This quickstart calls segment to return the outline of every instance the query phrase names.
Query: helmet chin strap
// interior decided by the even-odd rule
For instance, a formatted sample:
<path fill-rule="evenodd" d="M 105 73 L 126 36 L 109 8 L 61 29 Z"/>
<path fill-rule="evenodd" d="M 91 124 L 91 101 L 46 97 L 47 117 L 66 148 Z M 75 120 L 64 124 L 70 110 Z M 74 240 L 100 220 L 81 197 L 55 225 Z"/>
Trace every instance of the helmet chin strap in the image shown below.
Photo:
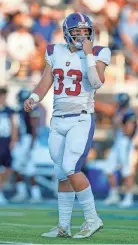
<path fill-rule="evenodd" d="M 83 41 L 85 38 L 86 37 L 82 38 L 81 38 L 76 41 L 72 38 L 72 43 L 74 44 L 70 45 L 78 49 L 82 49 L 83 47 Z"/>
<path fill-rule="evenodd" d="M 82 49 L 83 47 L 83 43 L 82 42 L 78 40 L 76 43 L 74 40 L 73 45 L 73 46 L 77 48 L 78 49 Z"/>
<path fill-rule="evenodd" d="M 77 42 L 73 41 L 75 42 L 69 43 L 69 46 L 74 48 L 75 47 L 77 49 L 81 50 L 83 48 L 83 44 L 79 43 L 81 42 Z"/>

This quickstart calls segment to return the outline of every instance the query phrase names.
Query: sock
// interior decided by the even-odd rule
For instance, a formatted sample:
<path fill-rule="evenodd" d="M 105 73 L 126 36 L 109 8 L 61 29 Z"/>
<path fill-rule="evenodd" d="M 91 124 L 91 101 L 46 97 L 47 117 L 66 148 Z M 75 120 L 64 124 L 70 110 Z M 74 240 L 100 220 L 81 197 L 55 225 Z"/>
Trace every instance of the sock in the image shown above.
<path fill-rule="evenodd" d="M 119 187 L 111 187 L 110 191 L 110 195 L 114 196 L 118 196 L 119 195 L 118 188 Z"/>
<path fill-rule="evenodd" d="M 126 193 L 123 200 L 129 200 L 133 201 L 133 193 L 131 192 L 127 192 L 129 193 Z"/>
<path fill-rule="evenodd" d="M 76 192 L 77 197 L 80 204 L 83 210 L 85 219 L 86 220 L 89 222 L 91 222 L 95 221 L 96 218 L 97 220 L 97 213 L 95 208 L 94 197 L 90 186 L 87 187 L 87 188 L 79 192 Z"/>
<path fill-rule="evenodd" d="M 31 197 L 34 199 L 38 199 L 36 200 L 42 199 L 41 191 L 39 186 L 37 185 L 35 185 L 31 187 Z"/>
<path fill-rule="evenodd" d="M 28 195 L 27 188 L 25 182 L 21 181 L 19 182 L 17 182 L 16 186 L 17 194 L 21 194 L 23 196 L 27 196 Z"/>
<path fill-rule="evenodd" d="M 70 228 L 71 219 L 73 206 L 75 198 L 75 192 L 58 192 L 58 201 L 59 217 L 59 223 L 65 230 L 69 230 Z"/>
<path fill-rule="evenodd" d="M 0 189 L 0 200 L 6 200 L 6 199 L 2 191 Z"/>

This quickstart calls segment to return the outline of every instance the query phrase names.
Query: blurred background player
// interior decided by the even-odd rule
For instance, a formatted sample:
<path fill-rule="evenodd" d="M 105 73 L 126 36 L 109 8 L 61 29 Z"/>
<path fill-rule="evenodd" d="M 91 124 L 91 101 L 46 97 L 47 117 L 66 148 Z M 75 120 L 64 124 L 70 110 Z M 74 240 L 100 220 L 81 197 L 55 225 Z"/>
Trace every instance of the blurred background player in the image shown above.
<path fill-rule="evenodd" d="M 39 186 L 35 184 L 34 178 L 28 179 L 26 176 L 27 165 L 29 161 L 31 152 L 32 149 L 37 136 L 37 129 L 38 131 L 40 113 L 37 107 L 32 112 L 28 113 L 25 112 L 23 107 L 25 99 L 28 98 L 31 93 L 30 90 L 26 89 L 22 89 L 18 92 L 17 97 L 17 101 L 19 106 L 18 110 L 19 126 L 19 140 L 12 152 L 13 160 L 13 168 L 15 172 L 16 186 L 16 193 L 14 197 L 12 197 L 11 201 L 14 202 L 20 202 L 24 201 L 28 199 L 29 195 L 27 187 L 27 182 L 29 186 L 29 182 L 30 184 L 30 194 L 33 199 L 37 196 L 38 200 L 41 196 L 41 194 Z"/>
<path fill-rule="evenodd" d="M 114 98 L 116 111 L 115 112 L 113 118 L 113 127 L 115 140 L 114 145 L 119 143 L 117 141 L 120 139 L 123 134 L 122 128 L 121 127 L 122 119 L 124 115 L 126 112 L 130 112 L 134 110 L 130 107 L 130 98 L 128 94 L 123 92 L 122 93 L 118 93 Z"/>
<path fill-rule="evenodd" d="M 128 94 L 126 93 L 119 93 L 114 97 L 115 105 L 115 109 L 113 117 L 112 124 L 113 133 L 114 141 L 113 145 L 110 150 L 107 158 L 105 168 L 107 172 L 110 183 L 114 183 L 113 175 L 111 174 L 110 176 L 110 168 L 112 174 L 112 169 L 116 162 L 114 164 L 115 158 L 115 157 L 118 153 L 118 145 L 119 145 L 123 135 L 124 134 L 121 126 L 123 117 L 126 112 L 130 112 L 134 111 L 130 108 L 130 98 Z M 105 204 L 113 204 L 118 203 L 118 195 L 116 195 L 117 191 L 115 186 L 115 189 L 111 184 L 111 190 L 110 188 L 111 195 L 105 200 Z M 108 166 L 110 167 L 107 167 Z"/>
<path fill-rule="evenodd" d="M 107 161 L 106 162 L 105 170 L 108 175 L 110 186 L 109 196 L 107 198 L 104 203 L 108 205 L 117 204 L 121 207 L 129 207 L 133 205 L 133 193 L 132 193 L 134 185 L 134 177 L 132 169 L 133 160 L 133 156 L 135 148 L 134 142 L 133 141 L 133 137 L 135 136 L 137 128 L 137 122 L 136 115 L 133 111 L 128 111 L 122 115 L 121 124 L 120 124 L 122 132 L 122 136 L 120 137 L 119 141 L 116 142 L 116 147 L 111 159 Z M 117 179 L 115 175 L 115 170 L 118 170 L 116 169 L 120 169 L 123 178 L 123 182 L 126 188 L 125 193 L 124 199 L 120 202 L 120 197 L 118 188 Z"/>
<path fill-rule="evenodd" d="M 11 155 L 11 151 L 15 145 L 17 141 L 18 132 L 17 125 L 17 118 L 14 111 L 6 104 L 7 94 L 7 88 L 3 87 L 1 87 L 0 90 L 0 204 L 4 204 L 8 202 L 7 201 L 2 191 L 3 187 L 4 184 L 10 175 L 12 171 L 11 169 L 12 161 Z"/>

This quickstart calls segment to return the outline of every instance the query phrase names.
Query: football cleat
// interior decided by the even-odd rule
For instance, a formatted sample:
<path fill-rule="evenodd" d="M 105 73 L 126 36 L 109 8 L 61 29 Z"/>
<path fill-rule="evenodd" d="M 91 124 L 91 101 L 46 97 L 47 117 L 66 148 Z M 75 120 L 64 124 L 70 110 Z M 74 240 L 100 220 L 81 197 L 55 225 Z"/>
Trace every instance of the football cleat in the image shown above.
<path fill-rule="evenodd" d="M 2 192 L 0 192 L 0 205 L 4 205 L 8 203 L 8 200 L 7 200 Z"/>
<path fill-rule="evenodd" d="M 46 233 L 44 233 L 40 236 L 45 237 L 52 237 L 50 238 L 59 237 L 65 237 L 66 238 L 71 237 L 71 233 L 70 229 L 66 230 L 64 229 L 59 225 L 53 228 L 48 232 Z"/>
<path fill-rule="evenodd" d="M 25 194 L 16 193 L 10 200 L 10 202 L 17 203 L 26 202 L 28 199 L 28 195 L 24 193 Z"/>
<path fill-rule="evenodd" d="M 31 197 L 28 201 L 29 203 L 36 204 L 34 203 L 38 204 L 36 203 L 40 204 L 38 203 L 43 203 L 45 200 L 42 198 L 37 199 L 39 198 L 35 198 Z"/>
<path fill-rule="evenodd" d="M 118 207 L 123 208 L 127 208 L 132 207 L 134 203 L 132 198 L 127 199 L 129 198 L 126 199 L 125 197 L 119 204 Z"/>
<path fill-rule="evenodd" d="M 104 204 L 107 205 L 115 205 L 119 203 L 120 202 L 120 198 L 119 195 L 115 194 L 117 195 L 110 195 L 104 200 Z"/>
<path fill-rule="evenodd" d="M 81 227 L 80 231 L 76 234 L 73 237 L 73 238 L 80 239 L 89 237 L 99 230 L 103 228 L 103 223 L 101 219 L 99 218 L 96 219 L 96 220 L 92 222 L 86 221 L 85 221 Z"/>

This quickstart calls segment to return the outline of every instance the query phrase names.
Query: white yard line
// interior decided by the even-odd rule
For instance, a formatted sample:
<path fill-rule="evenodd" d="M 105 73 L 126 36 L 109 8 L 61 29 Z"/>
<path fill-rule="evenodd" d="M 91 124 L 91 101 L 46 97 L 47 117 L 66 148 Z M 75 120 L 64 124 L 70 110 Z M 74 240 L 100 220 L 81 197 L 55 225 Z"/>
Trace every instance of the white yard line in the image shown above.
<path fill-rule="evenodd" d="M 0 241 L 0 244 L 13 244 L 26 245 L 34 245 L 31 243 L 26 243 L 16 242 L 4 241 Z M 35 245 L 36 245 L 36 244 L 35 243 Z M 42 244 L 41 243 L 41 245 L 42 245 Z"/>
<path fill-rule="evenodd" d="M 11 212 L 7 211 L 5 212 L 0 212 L 0 216 L 23 216 L 26 215 L 22 212 Z"/>
<path fill-rule="evenodd" d="M 16 227 L 22 227 L 35 228 L 35 227 L 38 228 L 52 228 L 52 225 L 40 225 L 26 224 L 22 224 L 8 223 L 0 223 L 0 226 L 16 226 L 14 227 L 18 226 Z M 77 229 L 81 227 L 79 226 L 75 225 L 77 226 L 72 226 L 73 229 Z"/>
<path fill-rule="evenodd" d="M 0 223 L 0 226 L 16 226 L 14 227 L 18 226 L 16 227 L 22 227 L 35 228 L 35 227 L 38 228 L 44 228 L 45 227 L 50 228 L 53 226 L 49 225 L 40 225 L 26 224 L 22 224 L 8 223 Z"/>

